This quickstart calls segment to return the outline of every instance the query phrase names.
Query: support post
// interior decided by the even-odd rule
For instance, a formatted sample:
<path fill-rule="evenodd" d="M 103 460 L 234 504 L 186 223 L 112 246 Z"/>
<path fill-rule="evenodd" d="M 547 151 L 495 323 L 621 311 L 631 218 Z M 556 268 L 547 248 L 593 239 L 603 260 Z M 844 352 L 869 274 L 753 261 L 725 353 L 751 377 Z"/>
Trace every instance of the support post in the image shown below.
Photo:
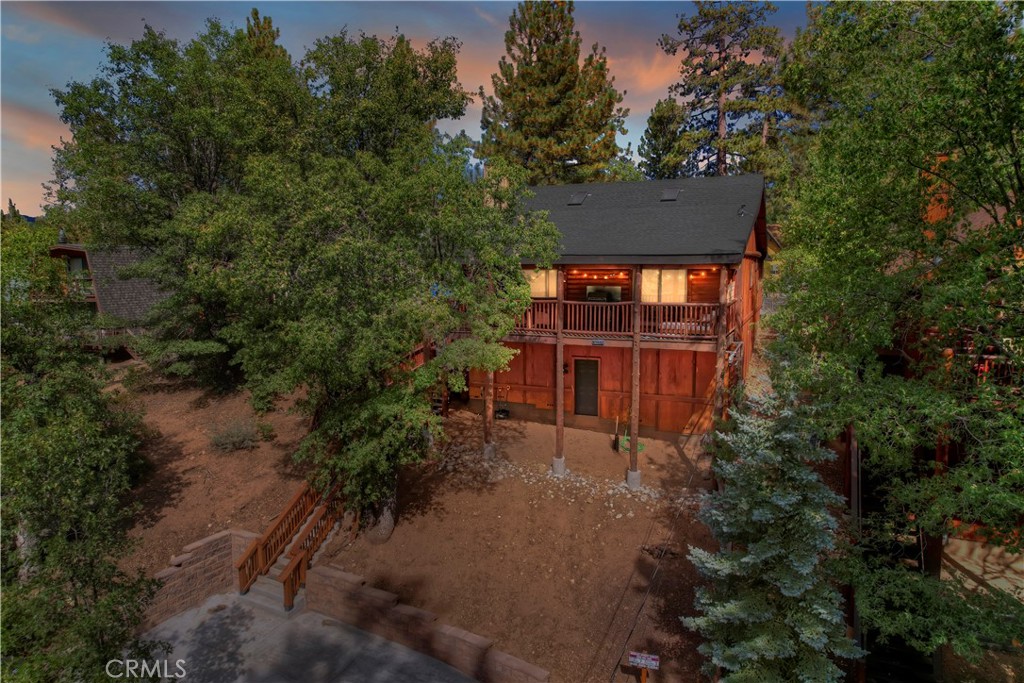
<path fill-rule="evenodd" d="M 728 321 L 727 319 L 728 303 L 726 299 L 728 289 L 727 285 L 728 279 L 727 268 L 723 265 L 719 270 L 719 290 L 717 322 L 716 360 L 715 383 L 716 381 L 713 416 L 717 420 L 722 419 L 724 412 L 725 388 L 724 382 L 725 366 L 725 357 Z"/>
<path fill-rule="evenodd" d="M 564 319 L 564 271 L 559 267 L 556 272 L 556 307 L 555 314 L 556 336 L 555 371 L 556 380 L 555 395 L 555 451 L 552 463 L 552 474 L 557 477 L 565 476 L 566 468 L 564 453 L 564 402 L 565 386 L 563 369 L 564 365 L 564 344 L 563 335 Z"/>
<path fill-rule="evenodd" d="M 494 427 L 494 371 L 487 371 L 484 387 L 484 440 L 483 453 L 484 457 L 493 457 L 496 453 L 496 448 L 493 435 Z"/>
<path fill-rule="evenodd" d="M 631 384 L 630 435 L 630 460 L 629 469 L 626 474 L 626 483 L 629 488 L 636 489 L 641 485 L 641 474 L 638 468 L 639 437 L 640 389 L 640 359 L 642 279 L 642 270 L 639 266 L 634 269 L 632 320 L 632 361 Z"/>
<path fill-rule="evenodd" d="M 855 532 L 859 538 L 861 530 L 862 486 L 861 479 L 861 456 L 854 426 L 850 424 L 847 428 L 850 475 L 850 482 L 849 495 L 851 515 Z M 860 616 L 856 606 L 854 593 L 851 586 L 848 605 L 852 614 L 851 623 L 851 637 L 857 647 L 863 647 L 863 636 Z M 854 680 L 858 683 L 863 683 L 866 679 L 866 661 L 862 658 L 855 662 L 854 669 Z"/>

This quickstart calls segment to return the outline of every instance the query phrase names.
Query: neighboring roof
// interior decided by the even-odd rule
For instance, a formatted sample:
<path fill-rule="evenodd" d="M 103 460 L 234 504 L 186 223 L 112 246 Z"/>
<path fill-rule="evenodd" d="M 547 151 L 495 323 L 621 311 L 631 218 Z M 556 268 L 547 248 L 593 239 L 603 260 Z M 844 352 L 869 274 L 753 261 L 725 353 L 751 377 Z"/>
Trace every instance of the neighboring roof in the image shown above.
<path fill-rule="evenodd" d="M 548 211 L 549 217 L 562 233 L 562 255 L 556 262 L 564 264 L 604 263 L 735 263 L 742 260 L 750 234 L 762 217 L 764 182 L 762 175 L 748 175 L 631 182 L 615 182 L 533 187 L 534 197 L 526 203 L 530 209 Z M 581 204 L 570 205 L 571 201 L 578 201 L 581 193 L 587 195 Z"/>
<path fill-rule="evenodd" d="M 129 323 L 137 323 L 141 321 L 152 306 L 166 298 L 168 293 L 160 291 L 151 280 L 144 278 L 121 279 L 120 275 L 122 270 L 127 267 L 137 265 L 145 257 L 141 251 L 124 247 L 109 249 L 99 249 L 83 245 L 71 244 L 61 244 L 51 248 L 51 255 L 61 255 L 74 252 L 85 252 L 99 311 Z"/>
<path fill-rule="evenodd" d="M 151 280 L 142 278 L 120 279 L 120 271 L 125 267 L 137 265 L 144 257 L 141 252 L 127 248 L 120 248 L 113 250 L 88 250 L 88 261 L 100 311 L 125 321 L 133 323 L 141 321 L 152 306 L 166 298 L 167 294 L 159 290 Z"/>

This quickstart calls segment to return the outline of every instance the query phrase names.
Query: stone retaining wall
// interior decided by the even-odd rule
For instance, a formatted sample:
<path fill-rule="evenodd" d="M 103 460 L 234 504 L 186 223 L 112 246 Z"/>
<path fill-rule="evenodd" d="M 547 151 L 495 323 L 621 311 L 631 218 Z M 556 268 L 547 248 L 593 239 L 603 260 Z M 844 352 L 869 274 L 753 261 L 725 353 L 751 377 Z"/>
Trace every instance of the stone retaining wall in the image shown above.
<path fill-rule="evenodd" d="M 144 632 L 165 620 L 187 609 L 200 605 L 210 596 L 239 589 L 235 564 L 258 534 L 244 530 L 230 529 L 214 534 L 186 546 L 181 554 L 171 558 L 169 566 L 153 577 L 162 582 L 140 625 L 140 630 Z"/>
<path fill-rule="evenodd" d="M 306 585 L 306 604 L 308 608 L 428 655 L 446 663 L 465 674 L 485 683 L 548 683 L 550 676 L 549 672 L 508 654 L 494 649 L 492 640 L 437 621 L 435 613 L 399 603 L 397 595 L 365 585 L 365 579 L 332 566 L 317 566 L 308 571 Z"/>

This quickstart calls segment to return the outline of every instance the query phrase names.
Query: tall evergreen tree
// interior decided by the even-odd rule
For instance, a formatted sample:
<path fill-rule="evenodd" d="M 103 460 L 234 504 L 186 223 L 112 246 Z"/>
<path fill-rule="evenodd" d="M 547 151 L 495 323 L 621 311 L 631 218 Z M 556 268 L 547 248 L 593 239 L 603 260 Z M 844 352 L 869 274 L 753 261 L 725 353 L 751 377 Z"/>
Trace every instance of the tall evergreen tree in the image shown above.
<path fill-rule="evenodd" d="M 812 467 L 835 458 L 835 453 L 817 445 L 801 407 L 793 401 L 770 398 L 752 400 L 733 416 L 732 430 L 718 435 L 719 451 L 714 470 L 725 490 L 709 497 L 699 515 L 712 531 L 721 549 L 715 553 L 691 547 L 690 558 L 711 586 L 696 589 L 696 606 L 703 614 L 683 621 L 707 639 L 699 650 L 709 658 L 709 669 L 724 668 L 723 682 L 836 682 L 844 675 L 832 658 L 860 656 L 858 648 L 846 637 L 842 599 L 828 572 L 829 556 L 835 549 L 837 520 L 833 512 L 844 502 L 822 482 Z"/>
<path fill-rule="evenodd" d="M 670 179 L 679 177 L 684 174 L 684 165 L 687 158 L 679 156 L 679 139 L 685 119 L 685 109 L 672 97 L 663 100 L 659 100 L 651 112 L 645 132 L 640 141 L 639 152 L 641 159 L 639 166 L 644 175 L 651 179 Z"/>
<path fill-rule="evenodd" d="M 494 96 L 488 96 L 480 89 L 483 104 L 481 154 L 485 157 L 497 156 L 525 169 L 529 184 L 551 184 L 615 179 L 607 171 L 619 152 L 616 135 L 625 133 L 624 120 L 629 110 L 619 107 L 623 96 L 614 88 L 614 78 L 609 75 L 605 50 L 596 44 L 580 66 L 580 34 L 575 30 L 573 2 L 535 2 L 528 0 L 519 5 L 510 17 L 510 28 L 505 35 L 506 56 L 501 57 L 497 73 L 492 76 Z"/>
<path fill-rule="evenodd" d="M 749 157 L 759 141 L 768 142 L 764 122 L 770 109 L 773 61 L 781 51 L 781 39 L 777 28 L 765 26 L 765 21 L 776 8 L 770 3 L 698 2 L 696 15 L 680 17 L 677 29 L 679 38 L 664 34 L 658 43 L 667 54 L 675 55 L 682 51 L 681 80 L 670 89 L 687 109 L 679 144 L 679 155 L 688 158 L 687 165 L 693 175 L 723 175 L 740 170 L 744 158 Z"/>

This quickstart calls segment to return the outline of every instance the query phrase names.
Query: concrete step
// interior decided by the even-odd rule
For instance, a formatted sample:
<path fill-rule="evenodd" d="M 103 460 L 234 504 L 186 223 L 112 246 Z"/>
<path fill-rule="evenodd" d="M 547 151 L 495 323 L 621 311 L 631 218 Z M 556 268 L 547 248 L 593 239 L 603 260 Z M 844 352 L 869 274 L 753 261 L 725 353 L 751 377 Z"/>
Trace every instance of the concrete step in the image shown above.
<path fill-rule="evenodd" d="M 292 610 L 285 610 L 282 598 L 274 599 L 262 594 L 256 594 L 251 591 L 241 598 L 244 603 L 253 608 L 274 616 L 282 618 L 288 618 L 305 610 L 305 599 L 304 592 L 301 590 L 295 598 Z"/>
<path fill-rule="evenodd" d="M 268 570 L 267 576 L 276 580 L 281 575 L 291 562 L 291 559 L 284 553 Z"/>
<path fill-rule="evenodd" d="M 259 577 L 250 589 L 249 594 L 264 596 L 275 601 L 280 605 L 283 600 L 283 584 L 275 579 L 266 575 Z"/>
<path fill-rule="evenodd" d="M 250 591 L 241 598 L 246 604 L 256 609 L 265 611 L 276 616 L 283 616 L 285 612 L 283 605 L 283 601 L 281 596 L 274 597 L 254 589 L 250 589 Z"/>
<path fill-rule="evenodd" d="M 278 616 L 297 613 L 303 611 L 305 607 L 304 592 L 301 588 L 295 599 L 293 608 L 289 611 L 285 610 L 283 598 L 283 585 L 279 581 L 261 575 L 246 594 L 242 597 L 247 603 L 255 608 L 264 610 Z"/>
<path fill-rule="evenodd" d="M 342 528 L 343 517 L 339 519 L 330 530 L 324 540 L 311 559 L 310 565 L 313 566 Z"/>

